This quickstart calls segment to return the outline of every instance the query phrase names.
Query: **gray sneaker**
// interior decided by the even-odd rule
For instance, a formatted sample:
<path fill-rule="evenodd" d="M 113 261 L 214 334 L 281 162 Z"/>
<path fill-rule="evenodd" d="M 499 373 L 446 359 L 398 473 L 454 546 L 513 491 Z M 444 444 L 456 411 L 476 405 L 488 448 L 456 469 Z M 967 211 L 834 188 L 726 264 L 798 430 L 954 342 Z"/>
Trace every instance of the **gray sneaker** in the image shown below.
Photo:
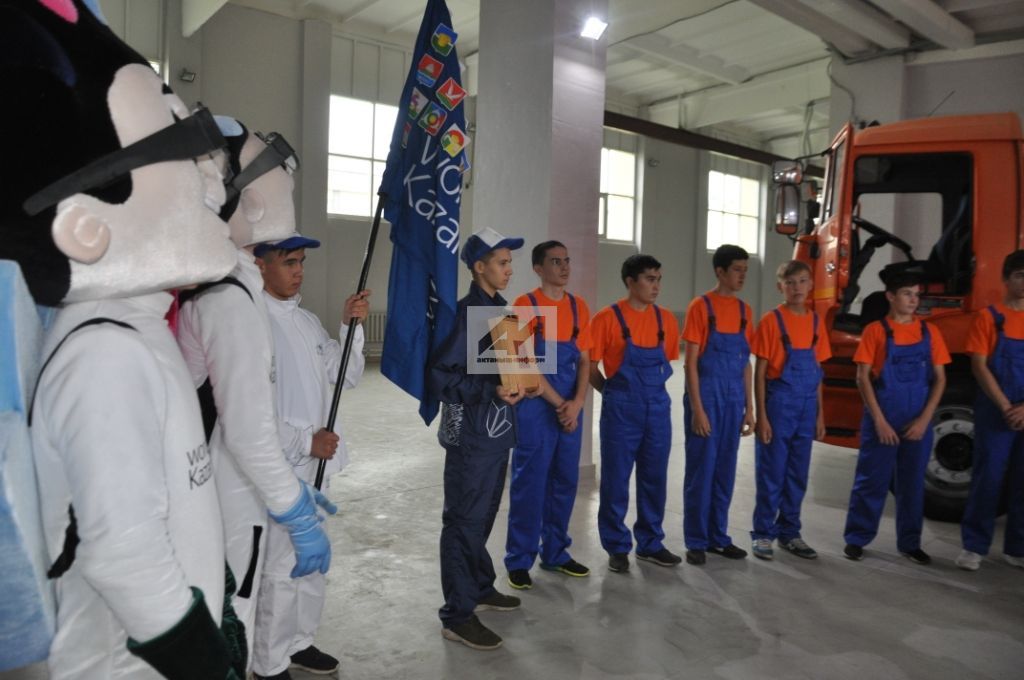
<path fill-rule="evenodd" d="M 774 553 L 772 546 L 772 540 L 767 538 L 759 538 L 752 541 L 752 552 L 755 557 L 766 560 L 772 560 Z"/>
<path fill-rule="evenodd" d="M 800 537 L 796 537 L 787 542 L 780 542 L 780 547 L 797 556 L 806 559 L 816 559 L 818 556 L 815 550 L 809 547 Z"/>

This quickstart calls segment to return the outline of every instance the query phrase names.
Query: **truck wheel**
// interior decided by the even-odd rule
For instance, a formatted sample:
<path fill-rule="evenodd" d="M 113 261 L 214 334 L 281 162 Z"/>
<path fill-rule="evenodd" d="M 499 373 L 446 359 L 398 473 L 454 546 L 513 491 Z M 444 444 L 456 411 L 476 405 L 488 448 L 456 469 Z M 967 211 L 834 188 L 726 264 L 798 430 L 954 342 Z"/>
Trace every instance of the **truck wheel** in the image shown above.
<path fill-rule="evenodd" d="M 925 498 L 924 513 L 927 518 L 940 521 L 957 522 L 961 520 L 968 496 L 970 485 L 974 434 L 973 409 L 969 401 L 958 399 L 951 393 L 951 399 L 937 408 L 933 421 L 934 442 L 925 475 Z"/>

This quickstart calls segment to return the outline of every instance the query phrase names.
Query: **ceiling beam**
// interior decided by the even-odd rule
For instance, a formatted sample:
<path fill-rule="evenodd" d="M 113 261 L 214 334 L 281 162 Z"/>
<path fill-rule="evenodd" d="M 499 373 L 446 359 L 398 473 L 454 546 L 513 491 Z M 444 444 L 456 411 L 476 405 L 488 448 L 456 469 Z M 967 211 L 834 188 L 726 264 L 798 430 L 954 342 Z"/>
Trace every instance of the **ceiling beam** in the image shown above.
<path fill-rule="evenodd" d="M 914 66 L 989 58 L 994 58 L 1018 55 L 1024 53 L 1024 39 L 999 42 L 982 45 L 962 50 L 935 50 L 908 55 L 907 66 Z"/>
<path fill-rule="evenodd" d="M 909 47 L 911 35 L 907 29 L 861 0 L 799 0 L 806 6 L 838 22 L 863 38 L 878 44 L 887 49 L 900 49 Z"/>
<path fill-rule="evenodd" d="M 617 129 L 684 146 L 712 151 L 768 165 L 777 160 L 788 160 L 783 157 L 755 148 L 722 140 L 673 127 L 663 125 L 606 110 L 604 114 L 604 126 Z M 823 177 L 822 168 L 810 166 L 804 170 L 807 175 Z"/>
<path fill-rule="evenodd" d="M 626 47 L 653 59 L 674 66 L 696 71 L 715 78 L 723 82 L 736 85 L 750 78 L 749 72 L 743 68 L 725 63 L 722 59 L 709 55 L 703 55 L 697 50 L 685 45 L 674 45 L 667 38 L 654 34 L 648 34 L 631 38 L 618 44 L 617 47 Z"/>
<path fill-rule="evenodd" d="M 974 31 L 955 18 L 948 12 L 931 0 L 872 0 L 876 5 L 920 35 L 948 49 L 962 49 L 973 47 L 975 43 Z"/>
<path fill-rule="evenodd" d="M 1012 4 L 1016 4 L 1015 0 L 938 0 L 938 4 L 945 10 L 950 13 L 983 9 L 996 6 Z"/>
<path fill-rule="evenodd" d="M 791 0 L 748 0 L 756 5 L 819 37 L 839 50 L 843 55 L 852 56 L 868 52 L 873 49 L 875 43 L 864 38 L 840 23 L 798 2 Z"/>
<path fill-rule="evenodd" d="M 827 73 L 827 67 L 830 59 L 826 58 L 758 76 L 740 85 L 715 87 L 690 94 L 684 94 L 681 98 L 671 97 L 649 106 L 649 114 L 652 121 L 674 126 L 680 119 L 680 105 L 685 126 L 692 129 L 733 121 L 741 121 L 745 118 L 761 114 L 766 111 L 779 110 L 805 106 L 808 102 L 826 99 L 831 96 L 831 85 Z"/>
<path fill-rule="evenodd" d="M 415 13 L 409 14 L 399 19 L 390 27 L 384 32 L 387 34 L 391 34 L 400 31 L 409 24 L 422 20 L 425 11 L 419 8 Z"/>
<path fill-rule="evenodd" d="M 379 3 L 382 0 L 366 0 L 344 14 L 339 17 L 338 22 L 342 24 L 347 23 L 358 17 Z"/>

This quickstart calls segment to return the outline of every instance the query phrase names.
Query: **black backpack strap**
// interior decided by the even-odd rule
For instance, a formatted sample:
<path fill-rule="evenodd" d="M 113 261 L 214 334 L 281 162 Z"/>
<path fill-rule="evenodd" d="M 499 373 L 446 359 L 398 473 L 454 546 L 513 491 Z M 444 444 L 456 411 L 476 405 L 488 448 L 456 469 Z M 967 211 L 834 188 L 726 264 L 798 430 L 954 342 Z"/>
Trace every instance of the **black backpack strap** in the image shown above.
<path fill-rule="evenodd" d="M 246 286 L 239 280 L 235 277 L 229 275 L 217 281 L 203 283 L 193 288 L 179 291 L 178 299 L 180 305 L 184 305 L 188 301 L 198 297 L 209 290 L 222 285 L 233 285 L 243 290 L 252 302 L 254 301 L 252 295 Z"/>
<path fill-rule="evenodd" d="M 63 546 L 60 554 L 47 571 L 47 578 L 56 579 L 66 573 L 74 561 L 77 548 L 80 539 L 77 533 L 77 523 L 72 504 L 68 505 L 69 524 L 66 528 Z M 113 324 L 126 329 L 137 331 L 134 327 L 127 323 L 104 317 L 97 317 L 80 323 L 65 335 L 46 359 L 41 368 L 38 375 L 36 385 L 37 390 L 44 372 L 58 351 L 73 333 L 85 327 L 107 323 Z M 35 400 L 35 390 L 34 392 L 27 419 L 29 426 L 31 426 Z"/>

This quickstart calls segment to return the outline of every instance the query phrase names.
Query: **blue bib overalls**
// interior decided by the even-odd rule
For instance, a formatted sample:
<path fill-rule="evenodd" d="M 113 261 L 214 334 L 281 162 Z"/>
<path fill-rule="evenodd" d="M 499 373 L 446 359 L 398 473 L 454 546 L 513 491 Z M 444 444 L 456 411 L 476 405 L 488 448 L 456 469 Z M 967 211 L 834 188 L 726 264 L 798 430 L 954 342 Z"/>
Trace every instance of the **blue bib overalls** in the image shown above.
<path fill-rule="evenodd" d="M 998 505 L 1005 483 L 1009 496 L 1009 500 L 1003 552 L 1007 555 L 1024 557 L 1024 432 L 1011 430 L 996 405 L 979 388 L 974 413 L 974 443 L 970 494 L 961 525 L 963 548 L 982 555 L 987 555 L 992 542 Z M 997 332 L 997 343 L 988 365 L 1005 396 L 1015 405 L 1024 401 L 1024 340 L 1005 337 L 1004 331 L 1005 317 L 992 306 L 987 309 L 994 319 Z"/>
<path fill-rule="evenodd" d="M 539 546 L 542 565 L 561 566 L 571 559 L 566 551 L 571 544 L 568 526 L 577 490 L 582 429 L 582 411 L 579 416 L 577 428 L 572 433 L 565 432 L 559 422 L 554 407 L 542 398 L 522 400 L 517 406 L 517 418 L 520 425 L 518 444 L 513 453 L 511 471 L 509 518 L 506 546 L 505 566 L 509 571 L 532 568 Z M 573 316 L 573 332 L 570 340 L 557 342 L 557 371 L 545 376 L 550 386 L 564 399 L 571 399 L 575 394 L 580 353 L 576 341 L 580 330 L 576 299 L 567 292 Z M 545 331 L 539 316 L 536 337 L 543 340 Z M 531 292 L 528 296 L 534 308 L 538 306 L 535 296 Z M 543 356 L 543 342 L 537 345 L 537 356 Z"/>
<path fill-rule="evenodd" d="M 818 406 L 818 388 L 823 374 L 815 353 L 818 337 L 818 315 L 813 313 L 813 340 L 810 348 L 798 349 L 792 347 L 781 313 L 776 309 L 775 314 L 786 357 L 781 375 L 776 379 L 768 380 L 766 387 L 766 411 L 772 431 L 771 443 L 756 442 L 755 466 L 757 494 L 751 535 L 753 539 L 768 538 L 787 542 L 800 536 L 800 509 L 807 485 L 811 449 L 815 435 Z"/>
<path fill-rule="evenodd" d="M 705 438 L 695 434 L 692 427 L 693 415 L 689 395 L 684 393 L 685 457 L 683 530 L 686 548 L 690 550 L 704 550 L 732 545 L 732 541 L 727 532 L 729 508 L 735 480 L 737 453 L 746 404 L 744 372 L 749 363 L 750 348 L 746 335 L 746 305 L 738 299 L 741 320 L 739 332 L 723 333 L 718 330 L 710 299 L 705 294 L 703 298 L 708 312 L 708 335 L 704 350 L 698 360 L 701 403 L 711 425 L 711 434 Z"/>
<path fill-rule="evenodd" d="M 919 549 L 923 520 L 924 476 L 932 445 L 933 433 L 930 426 L 921 440 L 912 441 L 901 438 L 897 445 L 886 445 L 880 441 L 870 412 L 865 405 L 861 428 L 861 444 L 844 533 L 845 543 L 862 547 L 870 543 L 876 536 L 891 481 L 896 499 L 897 549 L 906 553 Z M 899 434 L 921 413 L 927 401 L 934 375 L 930 334 L 926 323 L 920 321 L 922 340 L 912 345 L 896 345 L 892 329 L 887 319 L 881 319 L 886 334 L 885 359 L 879 377 L 873 385 L 879 406 L 890 426 Z"/>
<path fill-rule="evenodd" d="M 665 354 L 661 309 L 654 305 L 658 326 L 658 344 L 653 347 L 640 347 L 634 344 L 618 304 L 613 304 L 612 308 L 619 322 L 625 343 L 623 361 L 617 372 L 606 381 L 602 394 L 602 407 L 600 420 L 601 460 L 600 502 L 598 524 L 602 546 L 609 554 L 628 553 L 632 547 L 630 532 L 624 522 L 629 502 L 629 482 L 635 463 L 636 471 L 637 518 L 633 528 L 637 554 L 652 554 L 662 549 L 664 534 L 662 527 L 666 497 L 667 469 L 671 445 L 671 400 L 664 385 L 673 372 Z"/>

